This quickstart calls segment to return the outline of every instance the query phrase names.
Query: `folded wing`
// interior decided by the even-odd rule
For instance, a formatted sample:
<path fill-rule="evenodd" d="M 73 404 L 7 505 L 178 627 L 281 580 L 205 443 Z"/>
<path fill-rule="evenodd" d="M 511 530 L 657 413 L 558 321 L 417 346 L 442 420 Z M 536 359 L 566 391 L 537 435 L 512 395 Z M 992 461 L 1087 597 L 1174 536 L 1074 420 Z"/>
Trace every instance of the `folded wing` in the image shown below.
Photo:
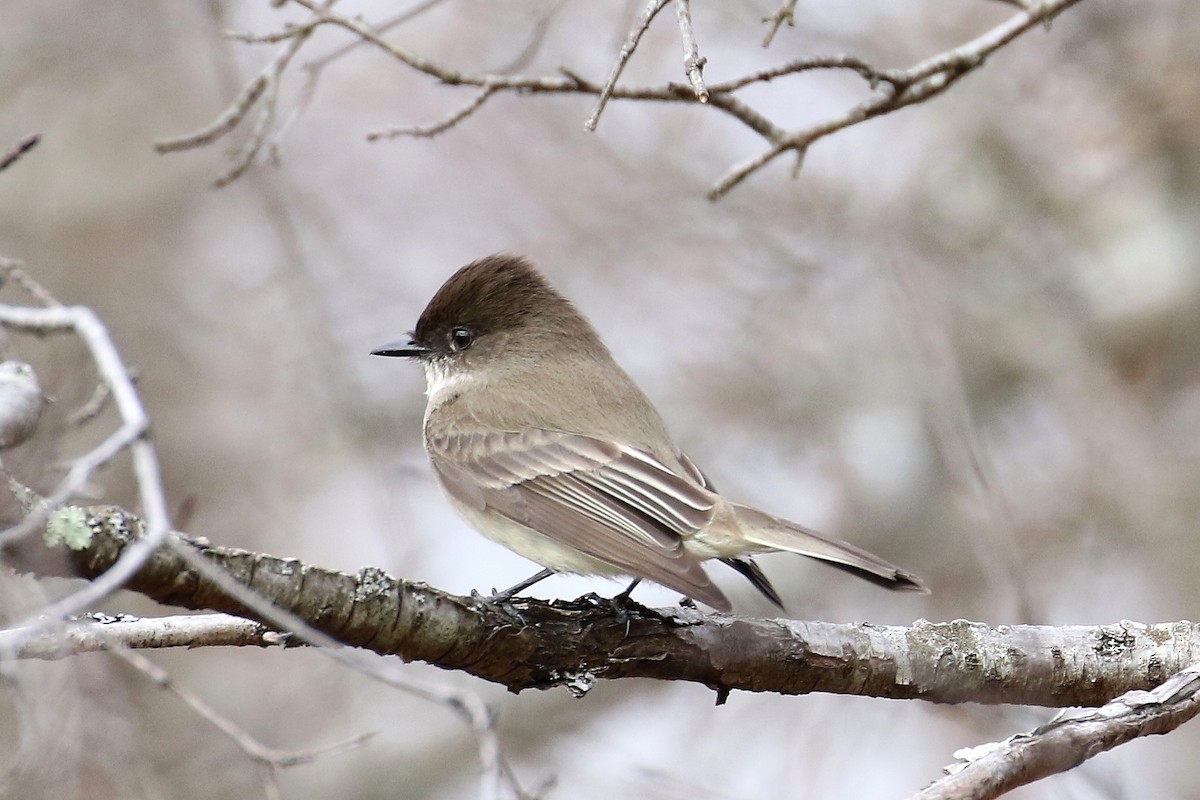
<path fill-rule="evenodd" d="M 562 544 L 614 566 L 630 575 L 651 580 L 726 612 L 730 602 L 710 581 L 699 561 L 682 547 L 682 540 L 708 523 L 714 510 L 711 495 L 702 487 L 675 472 L 645 452 L 589 436 L 538 429 L 509 432 L 465 432 L 430 438 L 428 448 L 433 465 L 448 492 L 457 500 L 480 511 L 490 510 Z"/>

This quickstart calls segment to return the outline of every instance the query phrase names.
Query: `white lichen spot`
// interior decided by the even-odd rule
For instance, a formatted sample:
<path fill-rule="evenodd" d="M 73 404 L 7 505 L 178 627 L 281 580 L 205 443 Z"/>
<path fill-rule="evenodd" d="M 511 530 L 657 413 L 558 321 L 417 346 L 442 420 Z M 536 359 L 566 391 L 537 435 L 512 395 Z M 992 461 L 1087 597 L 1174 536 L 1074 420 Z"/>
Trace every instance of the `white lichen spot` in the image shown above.
<path fill-rule="evenodd" d="M 566 674 L 564 677 L 563 685 L 577 698 L 582 698 L 592 689 L 596 681 L 595 677 L 590 671 L 583 671 Z"/>

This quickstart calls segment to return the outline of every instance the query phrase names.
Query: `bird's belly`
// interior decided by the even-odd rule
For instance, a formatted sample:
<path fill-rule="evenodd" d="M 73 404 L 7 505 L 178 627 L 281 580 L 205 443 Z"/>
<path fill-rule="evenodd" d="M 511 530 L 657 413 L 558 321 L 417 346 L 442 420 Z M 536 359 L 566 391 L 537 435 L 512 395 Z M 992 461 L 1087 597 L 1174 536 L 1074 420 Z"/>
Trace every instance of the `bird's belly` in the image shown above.
<path fill-rule="evenodd" d="M 618 576 L 628 573 L 612 564 L 590 556 L 572 547 L 560 543 L 534 530 L 494 512 L 468 507 L 451 497 L 450 500 L 456 511 L 473 527 L 489 539 L 530 560 L 556 572 L 585 575 Z"/>

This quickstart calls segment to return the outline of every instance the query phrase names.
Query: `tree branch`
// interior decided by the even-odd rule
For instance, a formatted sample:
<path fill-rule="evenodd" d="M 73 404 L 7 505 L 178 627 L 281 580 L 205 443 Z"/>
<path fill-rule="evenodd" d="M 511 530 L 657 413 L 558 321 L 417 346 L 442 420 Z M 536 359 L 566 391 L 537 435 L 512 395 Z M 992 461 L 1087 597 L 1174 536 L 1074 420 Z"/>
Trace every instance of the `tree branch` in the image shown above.
<path fill-rule="evenodd" d="M 967 763 L 945 768 L 951 774 L 913 796 L 910 800 L 990 800 L 1018 787 L 1073 768 L 1096 755 L 1139 737 L 1168 733 L 1200 713 L 1200 664 L 1193 664 L 1150 691 L 1134 690 L 1114 699 L 1102 707 L 1062 712 L 1048 723 L 1027 734 L 1019 734 L 1001 742 L 960 751 Z"/>
<path fill-rule="evenodd" d="M 287 640 L 286 636 L 258 622 L 229 614 L 182 615 L 153 618 L 140 618 L 128 615 L 111 616 L 100 614 L 89 615 L 84 620 L 68 622 L 56 630 L 18 628 L 0 631 L 0 651 L 17 658 L 45 660 L 56 660 L 80 653 L 107 651 L 117 649 L 152 649 L 184 647 L 233 646 L 282 646 Z"/>
<path fill-rule="evenodd" d="M 210 143 L 233 129 L 262 97 L 266 99 L 251 140 L 218 183 L 225 183 L 241 174 L 263 145 L 274 122 L 277 88 L 287 63 L 319 25 L 339 26 L 357 37 L 355 44 L 371 44 L 401 63 L 448 86 L 469 86 L 481 90 L 474 100 L 439 123 L 409 125 L 369 135 L 370 141 L 402 135 L 429 136 L 444 132 L 464 120 L 497 93 L 590 94 L 598 99 L 584 127 L 592 131 L 609 99 L 705 104 L 718 108 L 760 134 L 768 143 L 767 149 L 728 169 L 714 184 L 707 195 L 714 201 L 784 153 L 796 153 L 798 171 L 809 146 L 839 131 L 939 95 L 965 75 L 979 68 L 991 54 L 1036 25 L 1047 23 L 1080 0 L 1010 0 L 1020 10 L 1013 17 L 973 40 L 904 69 L 881 69 L 856 56 L 840 55 L 801 59 L 706 87 L 702 74 L 705 59 L 700 55 L 692 27 L 688 0 L 677 0 L 677 19 L 684 48 L 687 85 L 671 82 L 661 86 L 619 87 L 617 81 L 654 17 L 665 7 L 667 0 L 648 0 L 624 42 L 606 81 L 599 83 L 561 69 L 565 77 L 463 71 L 385 41 L 382 28 L 336 13 L 318 0 L 290 0 L 312 13 L 305 23 L 288 25 L 281 32 L 263 36 L 239 35 L 245 40 L 286 43 L 277 56 L 215 121 L 194 134 L 158 144 L 160 152 Z M 786 131 L 732 94 L 750 85 L 817 69 L 848 69 L 862 75 L 875 93 L 870 99 L 807 127 Z M 771 18 L 764 46 L 784 22 L 792 25 L 795 3 L 785 0 Z M 348 45 L 316 63 L 322 67 L 349 49 Z M 390 26 L 411 17 L 388 20 Z M 310 97 L 313 71 L 305 97 Z"/>
<path fill-rule="evenodd" d="M 1130 689 L 1151 689 L 1200 658 L 1200 626 L 1186 622 L 1151 625 L 1128 622 L 1106 626 L 990 626 L 962 621 L 935 623 L 920 621 L 907 627 L 736 618 L 684 608 L 653 610 L 634 605 L 619 612 L 607 601 L 589 596 L 569 603 L 522 600 L 499 606 L 480 598 L 455 596 L 421 584 L 401 581 L 371 567 L 351 575 L 270 556 L 194 542 L 204 559 L 225 569 L 233 579 L 344 644 L 467 672 L 513 690 L 564 686 L 581 695 L 597 680 L 636 677 L 699 682 L 725 694 L 734 689 L 794 694 L 825 692 L 941 702 L 1014 703 L 1049 706 L 1098 705 Z M 157 550 L 126 587 L 166 604 L 258 617 L 190 567 L 169 547 Z M 74 570 L 85 578 L 101 574 L 139 537 L 142 521 L 117 507 L 84 509 L 89 542 L 71 556 Z M 43 574 L 70 574 L 50 561 L 15 552 L 5 554 L 18 569 L 30 563 Z"/>

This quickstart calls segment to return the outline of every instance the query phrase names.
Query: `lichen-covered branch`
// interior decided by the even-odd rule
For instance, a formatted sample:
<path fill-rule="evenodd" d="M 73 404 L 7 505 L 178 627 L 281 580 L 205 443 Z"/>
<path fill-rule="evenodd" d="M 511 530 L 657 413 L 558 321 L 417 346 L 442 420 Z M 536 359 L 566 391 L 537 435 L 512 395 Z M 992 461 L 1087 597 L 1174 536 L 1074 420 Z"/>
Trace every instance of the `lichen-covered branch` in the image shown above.
<path fill-rule="evenodd" d="M 197 543 L 206 559 L 224 568 L 237 581 L 345 644 L 466 672 L 515 690 L 563 685 L 582 694 L 597 680 L 636 677 L 698 682 L 717 690 L 720 698 L 732 690 L 790 693 L 827 692 L 942 702 L 1010 703 L 1049 706 L 1098 705 L 1132 689 L 1151 689 L 1200 658 L 1200 626 L 1186 622 L 1152 625 L 1130 622 L 1101 626 L 991 626 L 963 621 L 936 623 L 921 620 L 908 627 L 737 618 L 685 608 L 651 610 L 632 604 L 621 610 L 596 597 L 567 602 L 520 600 L 500 606 L 479 598 L 456 596 L 367 567 L 354 576 L 277 557 Z M 29 551 L 4 553 L 9 564 L 43 573 L 101 575 L 139 535 L 142 521 L 116 507 L 84 509 L 85 537 L 71 537 L 78 547 L 69 560 L 38 559 Z M 159 548 L 127 586 L 165 604 L 257 616 L 193 570 L 170 548 Z"/>
<path fill-rule="evenodd" d="M 1168 733 L 1200 713 L 1200 664 L 1193 664 L 1153 690 L 1133 690 L 1100 707 L 1065 711 L 1030 733 L 1013 736 L 1004 741 L 972 748 L 958 755 L 966 761 L 947 768 L 949 775 L 913 796 L 911 800 L 990 800 L 1023 785 L 1072 769 L 1090 758 L 1139 737 Z"/>

